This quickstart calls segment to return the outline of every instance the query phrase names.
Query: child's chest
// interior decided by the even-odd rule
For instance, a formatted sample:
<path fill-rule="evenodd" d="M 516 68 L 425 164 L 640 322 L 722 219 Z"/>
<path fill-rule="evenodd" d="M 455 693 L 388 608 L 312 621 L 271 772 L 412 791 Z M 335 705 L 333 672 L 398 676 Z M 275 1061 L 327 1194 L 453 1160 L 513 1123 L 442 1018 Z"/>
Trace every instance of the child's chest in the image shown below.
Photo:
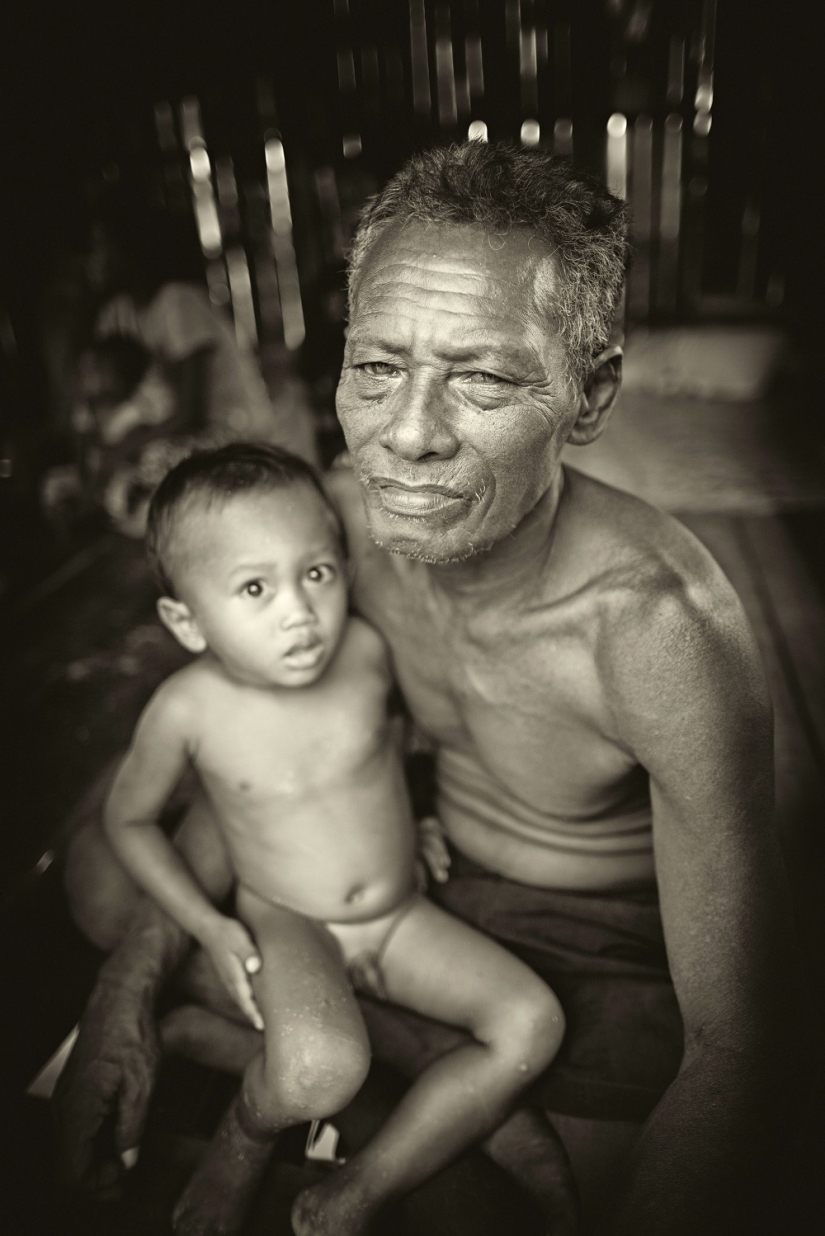
<path fill-rule="evenodd" d="M 213 792 L 242 796 L 251 802 L 263 798 L 301 798 L 323 792 L 354 777 L 385 747 L 388 739 L 384 694 L 367 681 L 356 688 L 347 682 L 334 682 L 272 696 L 264 692 L 231 692 L 204 717 L 192 757 L 196 767 Z"/>

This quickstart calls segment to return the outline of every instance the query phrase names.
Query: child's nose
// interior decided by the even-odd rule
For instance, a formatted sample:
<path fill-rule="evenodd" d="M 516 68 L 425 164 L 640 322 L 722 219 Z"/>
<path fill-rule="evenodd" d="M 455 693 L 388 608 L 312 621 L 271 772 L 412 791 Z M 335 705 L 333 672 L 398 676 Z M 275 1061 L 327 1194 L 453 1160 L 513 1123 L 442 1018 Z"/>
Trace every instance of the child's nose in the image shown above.
<path fill-rule="evenodd" d="M 281 620 L 283 630 L 316 622 L 315 612 L 309 600 L 303 590 L 299 588 L 290 590 L 284 598 L 284 607 Z"/>

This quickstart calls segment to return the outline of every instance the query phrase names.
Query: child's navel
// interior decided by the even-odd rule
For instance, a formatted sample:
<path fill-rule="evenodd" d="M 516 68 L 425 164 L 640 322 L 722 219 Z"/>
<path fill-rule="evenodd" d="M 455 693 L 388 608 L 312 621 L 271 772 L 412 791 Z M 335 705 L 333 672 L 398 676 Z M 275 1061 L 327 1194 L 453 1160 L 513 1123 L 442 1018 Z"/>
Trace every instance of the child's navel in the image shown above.
<path fill-rule="evenodd" d="M 240 781 L 238 784 L 238 790 L 244 792 L 248 792 L 252 787 L 250 782 L 246 781 Z"/>
<path fill-rule="evenodd" d="M 364 899 L 365 889 L 362 884 L 357 884 L 348 892 L 345 898 L 345 903 L 350 904 L 357 903 Z"/>

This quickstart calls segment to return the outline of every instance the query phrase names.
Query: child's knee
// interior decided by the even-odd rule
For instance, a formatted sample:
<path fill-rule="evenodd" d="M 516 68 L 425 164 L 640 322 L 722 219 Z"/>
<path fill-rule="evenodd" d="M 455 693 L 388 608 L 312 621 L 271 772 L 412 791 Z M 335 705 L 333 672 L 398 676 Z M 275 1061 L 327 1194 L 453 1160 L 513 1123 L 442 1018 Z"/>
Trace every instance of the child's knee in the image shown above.
<path fill-rule="evenodd" d="M 308 1118 L 321 1118 L 335 1114 L 351 1101 L 364 1083 L 370 1066 L 370 1054 L 367 1044 L 347 1036 L 324 1036 L 307 1041 L 288 1063 L 283 1063 L 279 1069 L 278 1085 L 288 1105 Z"/>
<path fill-rule="evenodd" d="M 526 1081 L 538 1076 L 556 1056 L 565 1033 L 565 1017 L 557 997 L 540 979 L 533 983 L 517 997 L 509 1001 L 505 1013 L 496 1026 L 496 1047 L 513 1060 Z"/>
<path fill-rule="evenodd" d="M 308 1036 L 295 1050 L 279 1053 L 277 1059 L 263 1065 L 255 1086 L 254 1103 L 264 1122 L 274 1126 L 283 1122 L 294 1123 L 331 1116 L 347 1105 L 356 1095 L 365 1081 L 370 1065 L 370 1053 L 367 1043 L 344 1035 L 334 1036 L 325 1034 Z"/>

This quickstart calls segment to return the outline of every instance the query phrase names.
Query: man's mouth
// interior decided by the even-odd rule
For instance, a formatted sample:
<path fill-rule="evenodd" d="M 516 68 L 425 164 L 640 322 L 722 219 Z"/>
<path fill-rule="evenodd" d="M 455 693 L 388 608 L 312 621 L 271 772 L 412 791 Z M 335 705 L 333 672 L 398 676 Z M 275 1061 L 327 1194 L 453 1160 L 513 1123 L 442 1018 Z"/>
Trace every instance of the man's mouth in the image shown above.
<path fill-rule="evenodd" d="M 467 500 L 465 493 L 440 485 L 413 485 L 383 476 L 375 476 L 370 479 L 369 486 L 378 496 L 384 509 L 391 514 L 410 517 L 424 517 L 446 509 L 457 504 L 465 504 Z"/>

